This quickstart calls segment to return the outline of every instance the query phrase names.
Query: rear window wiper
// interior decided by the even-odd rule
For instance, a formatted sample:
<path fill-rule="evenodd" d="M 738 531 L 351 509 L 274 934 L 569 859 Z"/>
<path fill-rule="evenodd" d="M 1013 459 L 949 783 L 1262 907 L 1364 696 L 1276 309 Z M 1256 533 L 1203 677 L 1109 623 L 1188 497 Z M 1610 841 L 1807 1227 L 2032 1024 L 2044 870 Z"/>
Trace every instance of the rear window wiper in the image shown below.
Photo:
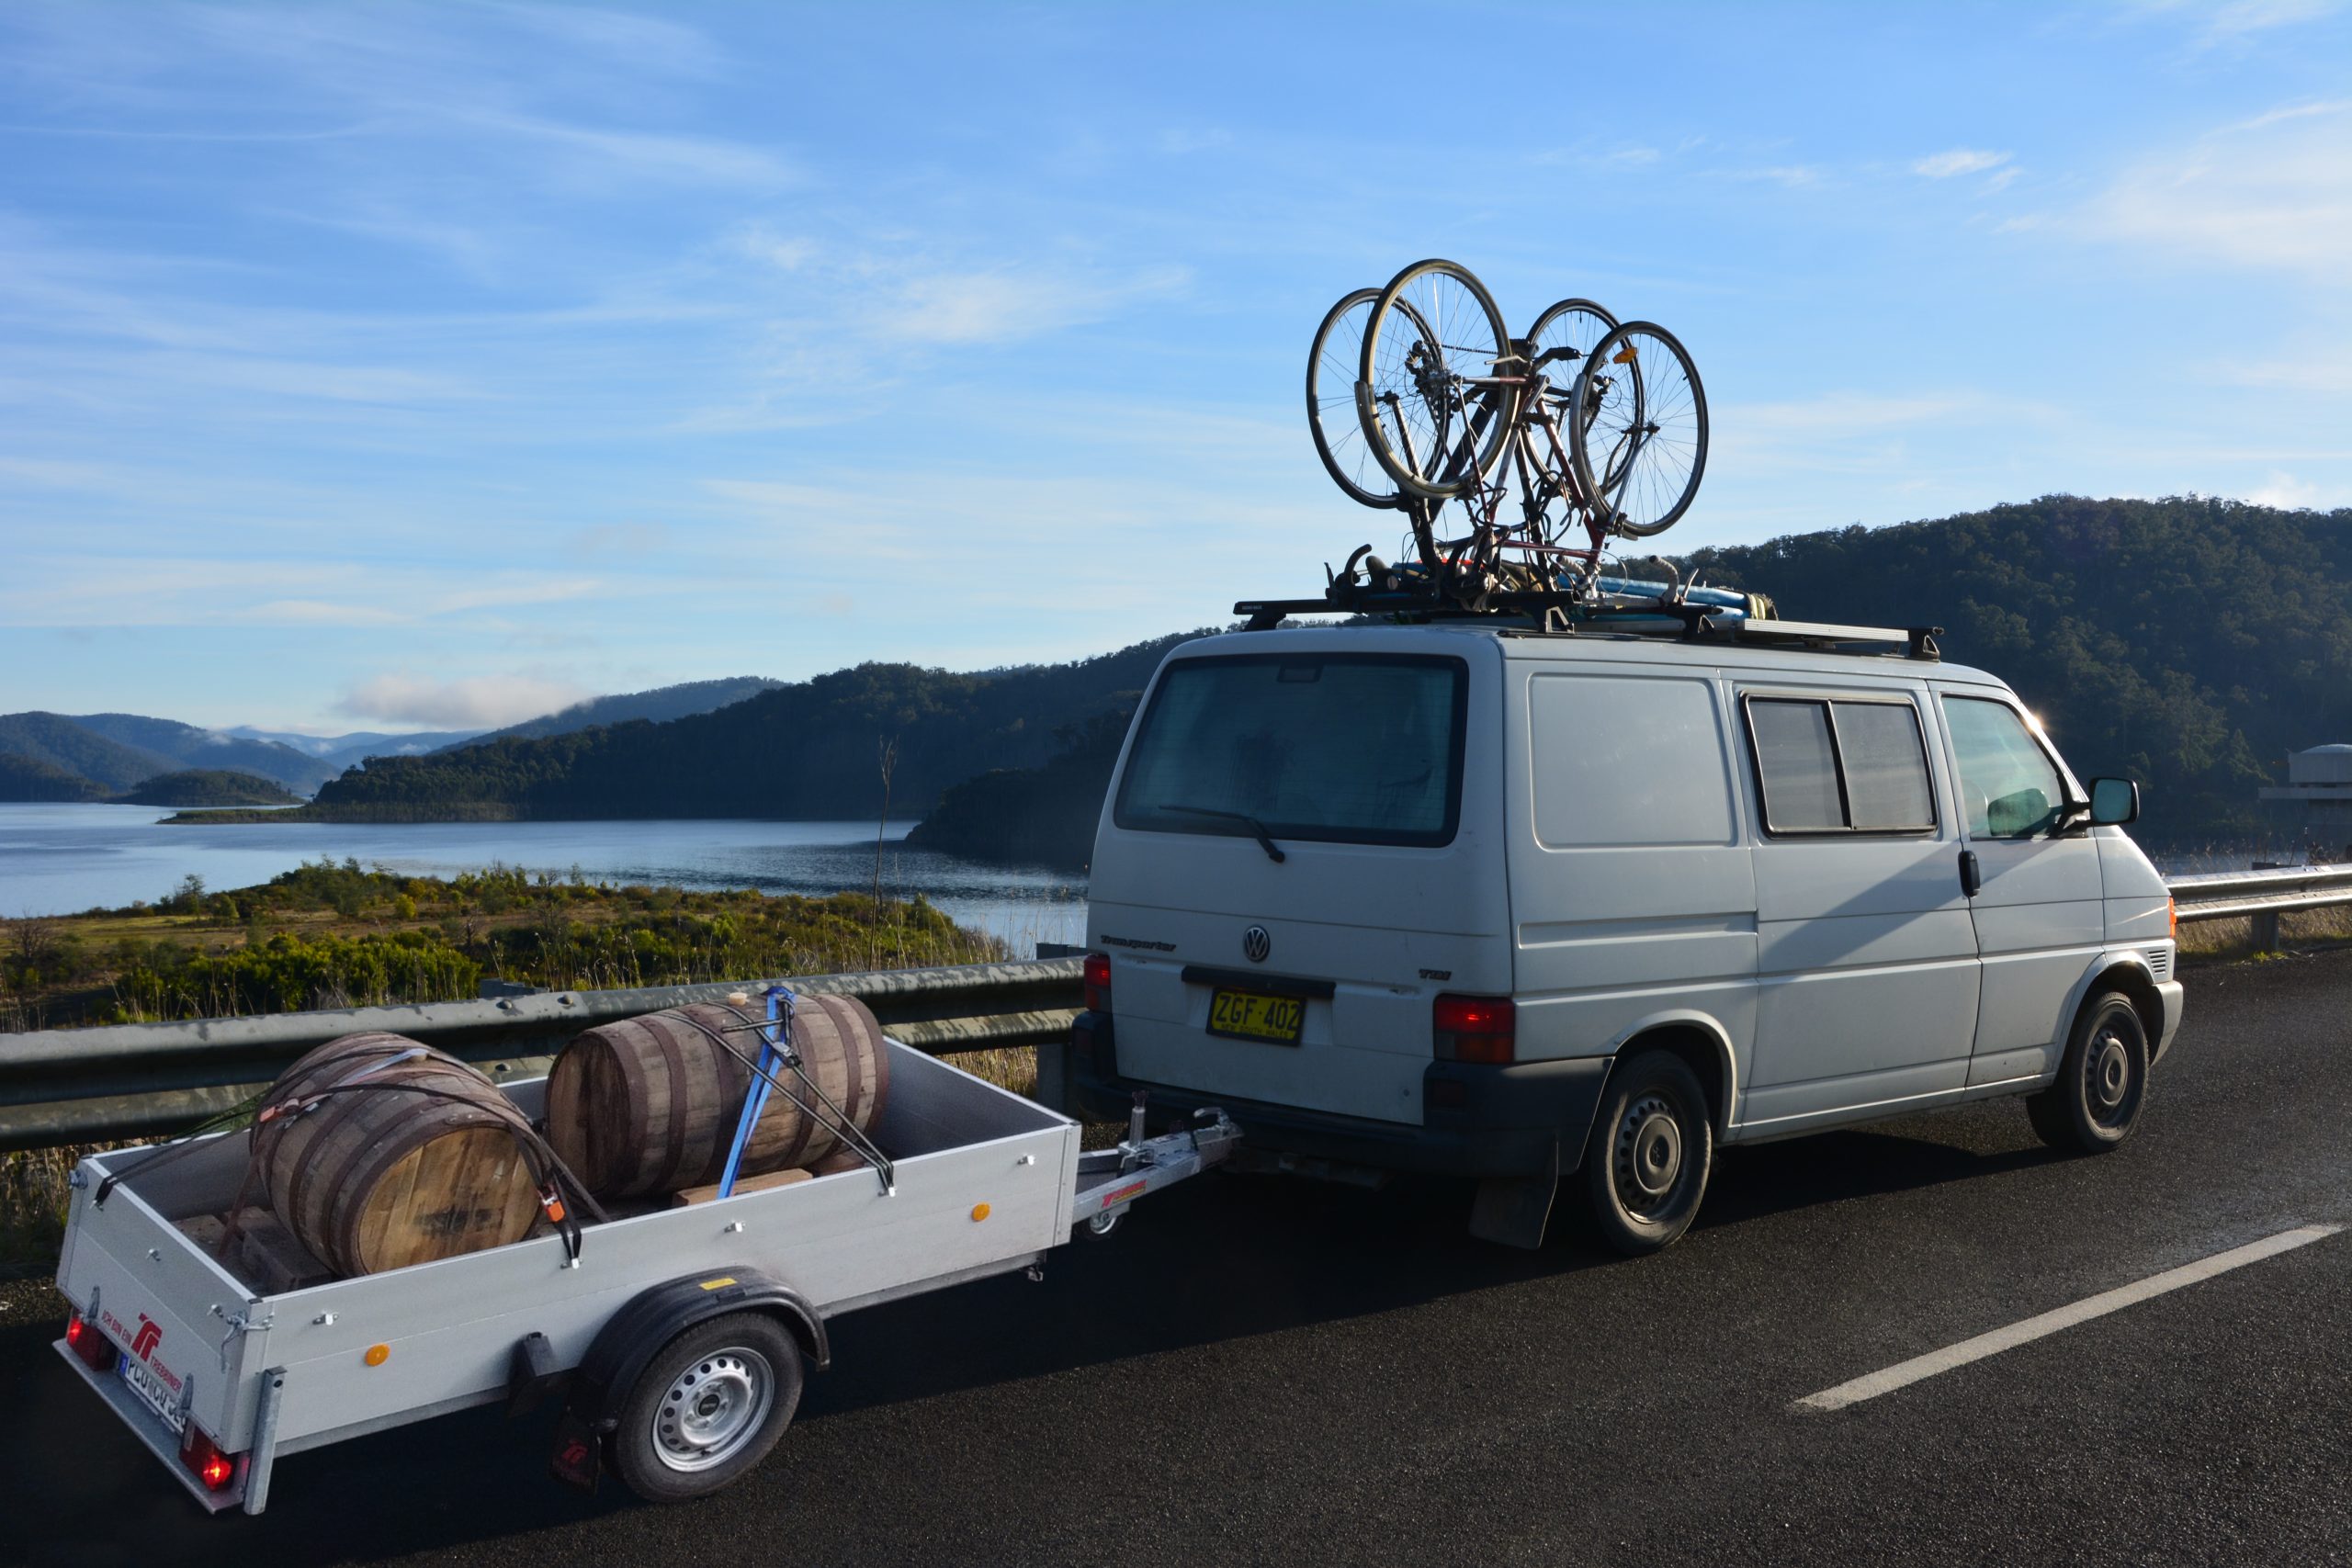
<path fill-rule="evenodd" d="M 1286 860 L 1286 854 L 1277 844 L 1264 825 L 1249 814 L 1219 809 L 1163 803 L 1156 808 L 1162 811 L 1214 818 L 1238 822 L 1248 827 L 1272 861 L 1279 863 Z"/>

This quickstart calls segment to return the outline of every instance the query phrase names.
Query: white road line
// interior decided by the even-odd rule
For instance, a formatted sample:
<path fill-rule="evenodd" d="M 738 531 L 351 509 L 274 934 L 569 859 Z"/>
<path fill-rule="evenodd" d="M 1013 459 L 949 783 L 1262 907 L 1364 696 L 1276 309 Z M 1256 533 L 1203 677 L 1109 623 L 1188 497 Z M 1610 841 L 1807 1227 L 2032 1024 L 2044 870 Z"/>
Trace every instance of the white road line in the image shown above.
<path fill-rule="evenodd" d="M 2150 1277 L 1855 1379 L 1793 1402 L 1792 1410 L 1827 1411 L 1844 1408 L 2196 1282 L 2323 1239 L 2343 1228 L 2335 1224 L 2298 1227 Z"/>

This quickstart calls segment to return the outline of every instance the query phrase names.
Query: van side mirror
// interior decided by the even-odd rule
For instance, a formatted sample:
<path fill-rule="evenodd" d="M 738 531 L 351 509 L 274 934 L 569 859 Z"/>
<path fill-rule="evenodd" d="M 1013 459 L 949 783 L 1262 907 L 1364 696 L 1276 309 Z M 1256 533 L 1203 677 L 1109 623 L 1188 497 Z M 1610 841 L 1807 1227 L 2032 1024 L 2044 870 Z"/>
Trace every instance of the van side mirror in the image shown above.
<path fill-rule="evenodd" d="M 2089 819 L 2094 826 L 2122 825 L 2135 821 L 2140 814 L 2140 792 L 2137 783 L 2127 778 L 2095 778 L 2090 784 Z"/>

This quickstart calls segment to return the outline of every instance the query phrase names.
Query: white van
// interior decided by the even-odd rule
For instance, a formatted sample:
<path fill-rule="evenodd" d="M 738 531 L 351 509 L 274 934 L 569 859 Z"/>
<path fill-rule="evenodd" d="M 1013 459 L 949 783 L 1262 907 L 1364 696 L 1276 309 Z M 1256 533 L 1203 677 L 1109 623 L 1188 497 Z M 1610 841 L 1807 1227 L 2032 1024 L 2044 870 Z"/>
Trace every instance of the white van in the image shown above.
<path fill-rule="evenodd" d="M 1700 639 L 1536 632 L 1469 617 L 1455 623 L 1247 631 L 1182 644 L 1161 665 L 1133 724 L 1100 821 L 1091 879 L 1087 1004 L 1062 1065 L 1075 1108 L 1117 1118 L 1139 1088 L 1163 1111 L 1222 1105 L 1260 1149 L 1306 1168 L 1443 1172 L 1479 1179 L 1472 1232 L 1521 1247 L 1539 1244 L 1564 1178 L 1610 1246 L 1635 1254 L 1671 1244 L 1698 1210 L 1715 1146 L 2022 1094 L 2038 1134 L 2060 1148 L 2109 1150 L 2129 1136 L 2183 1010 L 2166 885 L 2120 827 L 2138 815 L 2137 785 L 2117 779 L 2081 788 L 2019 700 L 1994 676 L 1940 662 L 1920 635 L 1765 622 Z"/>

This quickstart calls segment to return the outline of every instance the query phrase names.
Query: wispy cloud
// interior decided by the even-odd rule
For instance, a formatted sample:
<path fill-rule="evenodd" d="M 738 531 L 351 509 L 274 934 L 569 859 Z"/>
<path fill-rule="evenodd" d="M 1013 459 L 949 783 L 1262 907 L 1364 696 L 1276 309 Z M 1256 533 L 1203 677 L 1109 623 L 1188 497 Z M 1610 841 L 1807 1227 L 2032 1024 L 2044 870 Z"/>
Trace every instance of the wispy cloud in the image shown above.
<path fill-rule="evenodd" d="M 896 296 L 877 314 L 877 323 L 886 334 L 899 338 L 953 344 L 1001 344 L 1100 320 L 1138 301 L 1170 297 L 1184 288 L 1190 276 L 1186 269 L 1169 265 L 1106 278 L 1057 276 L 1049 268 L 1032 271 L 1008 268 L 981 272 L 945 272 L 908 277 L 897 286 Z"/>
<path fill-rule="evenodd" d="M 1726 177 L 1737 180 L 1769 182 L 1791 188 L 1802 188 L 1821 186 L 1826 178 L 1826 171 L 1815 164 L 1790 164 L 1726 171 Z"/>
<path fill-rule="evenodd" d="M 2257 504 L 2287 510 L 2323 509 L 2340 506 L 2352 500 L 2352 491 L 2328 488 L 2274 468 L 2263 483 L 2245 493 L 2245 499 Z"/>
<path fill-rule="evenodd" d="M 2222 41 L 2324 17 L 2338 9 L 2338 0 L 2230 0 L 2211 9 L 2206 17 L 2203 37 L 2210 41 Z"/>
<path fill-rule="evenodd" d="M 488 675 L 441 680 L 390 672 L 366 681 L 350 690 L 338 704 L 338 710 L 357 718 L 442 728 L 496 728 L 555 712 L 594 694 L 574 682 L 524 675 Z"/>
<path fill-rule="evenodd" d="M 2218 130 L 2177 151 L 2149 158 L 2127 171 L 2082 209 L 2059 220 L 2064 226 L 2094 238 L 2126 244 L 2160 247 L 2159 254 L 2261 270 L 2288 270 L 2339 280 L 2352 271 L 2352 101 L 2298 105 Z"/>
<path fill-rule="evenodd" d="M 1962 147 L 1951 149 L 1918 159 L 1910 165 L 1913 174 L 1933 179 L 1943 179 L 1996 169 L 2011 162 L 2012 153 Z"/>

